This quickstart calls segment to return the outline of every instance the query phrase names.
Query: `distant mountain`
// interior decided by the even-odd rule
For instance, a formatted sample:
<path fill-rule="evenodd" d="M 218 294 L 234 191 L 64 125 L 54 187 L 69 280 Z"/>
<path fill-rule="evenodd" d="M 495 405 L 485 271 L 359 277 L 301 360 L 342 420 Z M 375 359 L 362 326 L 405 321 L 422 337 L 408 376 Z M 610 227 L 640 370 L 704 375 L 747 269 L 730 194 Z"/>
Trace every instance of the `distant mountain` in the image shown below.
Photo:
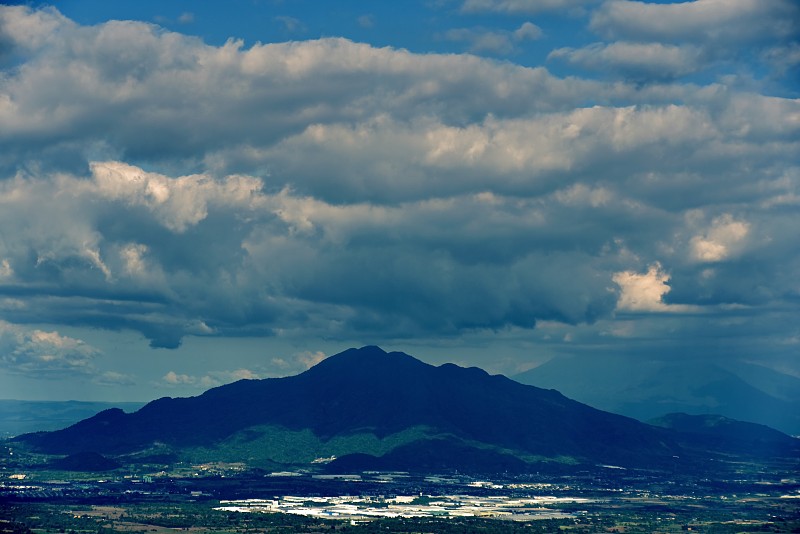
<path fill-rule="evenodd" d="M 706 450 L 710 448 L 716 451 L 745 456 L 766 457 L 800 457 L 800 440 L 787 435 L 764 425 L 733 420 L 719 415 L 691 415 L 674 412 L 648 422 L 653 425 L 672 430 L 678 433 L 676 437 L 683 447 L 690 449 L 695 448 Z"/>
<path fill-rule="evenodd" d="M 90 417 L 101 411 L 116 407 L 129 412 L 134 411 L 144 406 L 145 402 L 135 403 L 131 402 L 123 403 L 68 401 L 42 401 L 0 400 L 0 438 L 9 437 L 31 432 L 57 430 Z"/>
<path fill-rule="evenodd" d="M 668 413 L 680 412 L 690 414 L 719 414 L 733 419 L 766 425 L 793 435 L 800 435 L 800 379 L 758 365 L 735 362 L 724 364 L 702 362 L 641 360 L 625 358 L 558 357 L 538 367 L 513 377 L 518 382 L 545 388 L 555 388 L 570 397 L 601 409 L 646 421 Z"/>
<path fill-rule="evenodd" d="M 113 408 L 60 431 L 25 435 L 15 439 L 52 454 L 95 452 L 107 455 L 150 454 L 161 449 L 211 457 L 226 454 L 245 460 L 256 458 L 285 462 L 307 462 L 316 454 L 333 452 L 343 460 L 349 454 L 368 454 L 380 459 L 375 465 L 443 465 L 472 468 L 479 464 L 518 469 L 537 461 L 606 463 L 655 466 L 670 461 L 679 448 L 668 432 L 622 416 L 601 411 L 569 399 L 555 391 L 522 385 L 503 376 L 491 376 L 482 370 L 447 364 L 435 368 L 400 352 L 387 353 L 377 347 L 351 349 L 327 359 L 300 375 L 284 378 L 242 381 L 215 388 L 193 398 L 161 398 L 130 414 Z"/>

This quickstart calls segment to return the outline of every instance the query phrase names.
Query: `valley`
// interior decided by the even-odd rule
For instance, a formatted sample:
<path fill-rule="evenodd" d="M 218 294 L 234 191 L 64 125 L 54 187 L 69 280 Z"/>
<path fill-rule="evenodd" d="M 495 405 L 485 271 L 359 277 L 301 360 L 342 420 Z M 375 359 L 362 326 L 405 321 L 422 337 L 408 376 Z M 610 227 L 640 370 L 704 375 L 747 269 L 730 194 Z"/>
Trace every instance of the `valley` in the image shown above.
<path fill-rule="evenodd" d="M 368 472 L 334 476 L 311 472 L 266 472 L 244 469 L 241 465 L 220 464 L 190 466 L 159 474 L 86 473 L 69 481 L 66 474 L 44 470 L 33 471 L 23 479 L 12 479 L 5 468 L 0 489 L 0 531 L 21 533 L 100 532 L 105 534 L 139 532 L 173 532 L 186 529 L 196 532 L 398 532 L 686 532 L 793 532 L 800 527 L 800 480 L 781 477 L 786 466 L 741 466 L 726 479 L 683 476 L 666 477 L 664 473 L 599 466 L 569 474 L 494 475 L 490 478 L 452 472 L 433 474 L 398 472 Z"/>

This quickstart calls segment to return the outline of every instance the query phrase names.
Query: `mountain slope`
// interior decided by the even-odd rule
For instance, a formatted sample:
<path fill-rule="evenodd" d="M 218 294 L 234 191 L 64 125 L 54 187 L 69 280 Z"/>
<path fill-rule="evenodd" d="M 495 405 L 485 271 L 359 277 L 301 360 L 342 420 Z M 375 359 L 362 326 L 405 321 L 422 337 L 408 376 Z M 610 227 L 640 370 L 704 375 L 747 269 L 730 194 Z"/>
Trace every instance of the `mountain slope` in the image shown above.
<path fill-rule="evenodd" d="M 677 433 L 676 438 L 683 446 L 690 449 L 697 448 L 704 450 L 712 449 L 716 451 L 739 455 L 761 457 L 791 457 L 798 458 L 800 454 L 800 440 L 763 425 L 735 420 L 717 415 L 691 415 L 680 413 L 672 413 L 650 421 L 653 425 L 673 430 Z"/>
<path fill-rule="evenodd" d="M 133 414 L 111 409 L 60 431 L 22 436 L 17 438 L 46 452 L 64 454 L 90 451 L 106 454 L 130 453 L 160 443 L 175 447 L 209 447 L 254 428 L 265 425 L 294 431 L 309 430 L 322 441 L 355 434 L 370 434 L 382 439 L 410 428 L 428 428 L 432 435 L 444 436 L 473 448 L 492 449 L 527 459 L 569 457 L 576 461 L 611 463 L 622 465 L 657 465 L 670 459 L 679 448 L 665 431 L 622 416 L 607 413 L 569 399 L 555 391 L 526 386 L 502 376 L 491 376 L 478 368 L 462 368 L 449 363 L 436 368 L 399 352 L 387 353 L 376 347 L 363 347 L 332 356 L 300 375 L 278 379 L 244 380 L 209 390 L 199 397 L 155 400 Z"/>
<path fill-rule="evenodd" d="M 599 408 L 645 421 L 670 413 L 679 412 L 690 414 L 718 414 L 734 419 L 767 425 L 790 434 L 800 435 L 800 379 L 756 365 L 733 362 L 725 365 L 703 362 L 637 360 L 629 358 L 576 358 L 560 357 L 514 377 L 519 382 L 540 387 L 555 388 L 572 398 Z"/>
<path fill-rule="evenodd" d="M 129 412 L 140 408 L 146 403 L 120 403 L 98 402 L 68 401 L 42 401 L 0 400 L 0 437 L 8 437 L 31 432 L 57 430 L 80 421 L 106 409 L 117 407 Z"/>

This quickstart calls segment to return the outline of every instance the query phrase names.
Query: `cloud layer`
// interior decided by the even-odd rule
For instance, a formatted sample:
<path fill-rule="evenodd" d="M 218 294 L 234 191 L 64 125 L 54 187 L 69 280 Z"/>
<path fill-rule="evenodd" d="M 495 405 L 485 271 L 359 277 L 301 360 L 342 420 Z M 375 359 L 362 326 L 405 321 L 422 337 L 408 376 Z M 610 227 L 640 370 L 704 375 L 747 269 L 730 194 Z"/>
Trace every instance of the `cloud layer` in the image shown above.
<path fill-rule="evenodd" d="M 586 69 L 601 69 L 606 78 L 558 77 L 542 67 L 531 68 L 469 55 L 414 53 L 335 38 L 246 46 L 235 39 L 219 47 L 142 22 L 118 21 L 83 27 L 50 8 L 0 7 L 0 316 L 5 318 L 3 366 L 16 372 L 84 372 L 98 354 L 80 341 L 24 326 L 43 324 L 137 330 L 155 347 L 177 348 L 185 336 L 278 336 L 369 341 L 453 338 L 469 332 L 531 331 L 539 322 L 587 326 L 642 316 L 641 328 L 660 312 L 686 337 L 711 321 L 772 315 L 778 330 L 769 334 L 775 352 L 796 336 L 800 239 L 796 227 L 800 198 L 800 101 L 720 78 L 704 84 L 675 81 L 726 61 L 733 41 L 741 38 L 791 71 L 786 53 L 797 33 L 790 2 L 706 1 L 662 5 L 617 0 L 599 4 L 588 19 L 592 31 L 606 41 L 584 47 L 555 49 L 549 56 Z M 523 20 L 512 33 L 451 30 L 449 38 L 496 51 L 542 35 L 540 27 Z M 494 11 L 527 16 L 545 6 L 590 9 L 596 2 L 468 2 L 461 7 L 463 13 Z M 170 372 L 163 383 L 208 385 L 232 377 Z"/>
<path fill-rule="evenodd" d="M 726 69 L 741 75 L 742 66 L 750 62 L 770 63 L 775 72 L 784 74 L 799 67 L 795 51 L 800 33 L 800 7 L 788 0 L 735 0 L 729 1 L 709 0 L 669 3 L 653 3 L 629 0 L 607 0 L 591 13 L 589 28 L 606 41 L 579 48 L 559 48 L 550 54 L 551 58 L 562 59 L 579 66 L 643 83 L 680 78 L 694 73 L 718 69 Z"/>

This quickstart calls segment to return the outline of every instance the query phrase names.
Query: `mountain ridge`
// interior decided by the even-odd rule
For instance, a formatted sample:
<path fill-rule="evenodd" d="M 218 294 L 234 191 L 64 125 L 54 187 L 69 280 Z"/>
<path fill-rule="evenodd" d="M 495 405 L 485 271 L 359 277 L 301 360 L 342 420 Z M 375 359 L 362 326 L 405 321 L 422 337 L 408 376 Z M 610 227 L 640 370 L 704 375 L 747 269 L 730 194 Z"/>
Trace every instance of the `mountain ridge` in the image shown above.
<path fill-rule="evenodd" d="M 196 397 L 156 399 L 130 415 L 112 408 L 60 431 L 25 435 L 16 439 L 49 454 L 73 454 L 91 452 L 114 455 L 135 454 L 158 446 L 180 451 L 203 449 L 213 454 L 235 441 L 247 456 L 247 443 L 264 448 L 270 442 L 256 439 L 270 428 L 284 439 L 295 440 L 309 432 L 317 444 L 344 443 L 343 455 L 363 453 L 362 460 L 385 466 L 393 464 L 408 466 L 416 455 L 438 465 L 451 463 L 454 468 L 481 461 L 494 465 L 519 467 L 533 461 L 563 461 L 653 467 L 674 463 L 673 458 L 684 452 L 673 432 L 620 415 L 604 412 L 568 398 L 557 391 L 523 385 L 501 375 L 491 375 L 482 369 L 446 364 L 436 367 L 399 352 L 386 352 L 374 345 L 342 352 L 293 377 L 240 381 L 211 389 Z M 396 442 L 375 461 L 351 436 L 371 436 L 372 443 L 388 443 L 405 432 L 409 436 Z M 407 432 L 414 428 L 428 429 L 424 432 Z M 260 450 L 261 455 L 269 458 L 269 450 Z"/>
<path fill-rule="evenodd" d="M 574 399 L 602 409 L 646 421 L 671 413 L 681 412 L 694 415 L 717 414 L 737 420 L 763 424 L 793 435 L 800 435 L 800 379 L 760 366 L 738 362 L 727 363 L 641 360 L 622 358 L 559 357 L 511 378 L 522 383 L 547 388 L 555 388 Z"/>
<path fill-rule="evenodd" d="M 8 437 L 38 431 L 58 430 L 92 416 L 97 413 L 111 407 L 120 407 L 128 411 L 135 411 L 143 406 L 145 402 L 104 402 L 68 400 L 64 401 L 30 400 L 0 399 L 0 437 Z"/>

